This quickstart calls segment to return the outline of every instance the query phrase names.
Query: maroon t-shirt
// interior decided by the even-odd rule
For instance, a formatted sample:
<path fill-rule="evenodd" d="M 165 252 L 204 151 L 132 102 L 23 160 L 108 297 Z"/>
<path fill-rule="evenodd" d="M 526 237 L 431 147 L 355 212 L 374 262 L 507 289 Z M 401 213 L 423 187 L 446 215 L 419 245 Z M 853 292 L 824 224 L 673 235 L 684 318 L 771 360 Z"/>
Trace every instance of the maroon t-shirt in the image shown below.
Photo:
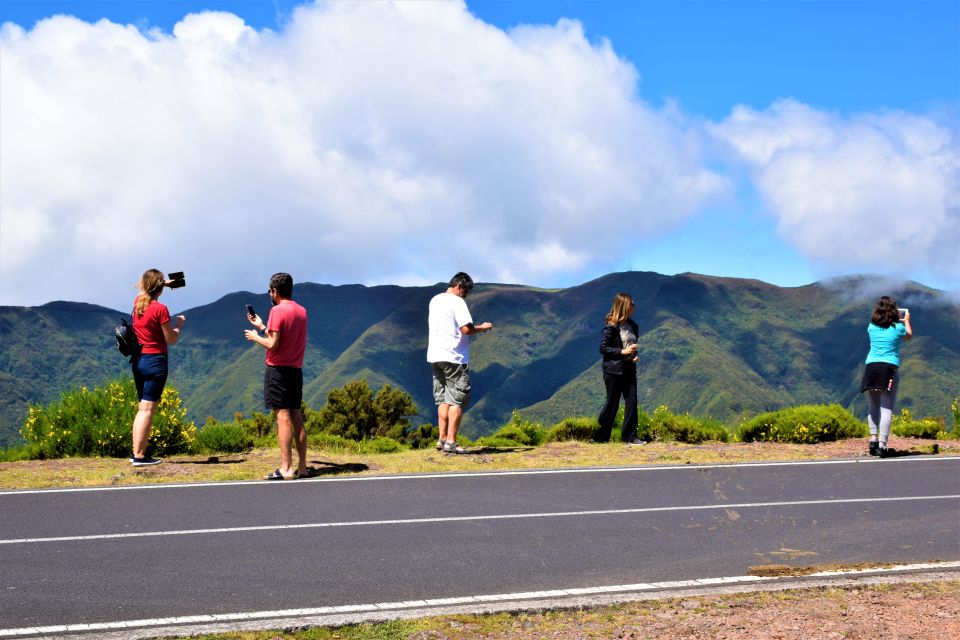
<path fill-rule="evenodd" d="M 148 305 L 143 314 L 138 317 L 134 311 L 133 315 L 133 327 L 144 354 L 154 354 L 167 353 L 167 345 L 161 324 L 170 322 L 170 316 L 167 306 L 153 299 Z"/>

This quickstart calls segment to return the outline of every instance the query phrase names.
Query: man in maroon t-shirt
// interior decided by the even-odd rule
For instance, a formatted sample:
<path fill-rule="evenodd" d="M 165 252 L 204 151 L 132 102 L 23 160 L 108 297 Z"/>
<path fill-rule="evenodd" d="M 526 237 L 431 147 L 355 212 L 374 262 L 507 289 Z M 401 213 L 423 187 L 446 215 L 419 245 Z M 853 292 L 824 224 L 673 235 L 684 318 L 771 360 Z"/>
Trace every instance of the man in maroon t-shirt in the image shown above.
<path fill-rule="evenodd" d="M 273 411 L 277 418 L 281 463 L 280 467 L 266 477 L 271 480 L 290 479 L 309 476 L 310 470 L 306 464 L 307 439 L 301 411 L 302 389 L 303 383 L 302 370 L 307 334 L 307 315 L 305 309 L 292 299 L 293 279 L 288 273 L 277 273 L 270 278 L 269 293 L 273 305 L 265 325 L 258 315 L 247 316 L 251 323 L 266 335 L 260 336 L 257 330 L 245 330 L 245 339 L 258 343 L 266 349 L 266 366 L 264 378 L 264 399 L 266 408 Z M 292 465 L 291 443 L 297 444 L 298 466 L 295 470 Z"/>

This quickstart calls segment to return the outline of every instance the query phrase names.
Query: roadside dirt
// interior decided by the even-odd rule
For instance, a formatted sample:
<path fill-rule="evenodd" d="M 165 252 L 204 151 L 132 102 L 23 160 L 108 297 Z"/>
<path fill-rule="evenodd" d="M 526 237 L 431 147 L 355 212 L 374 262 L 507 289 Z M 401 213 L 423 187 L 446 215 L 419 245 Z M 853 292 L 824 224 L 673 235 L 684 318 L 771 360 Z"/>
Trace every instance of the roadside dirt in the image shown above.
<path fill-rule="evenodd" d="M 407 636 L 412 640 L 516 640 L 534 638 L 573 640 L 607 638 L 621 640 L 675 639 L 702 640 L 799 640 L 818 639 L 885 640 L 901 639 L 926 640 L 960 638 L 960 581 L 951 581 L 746 593 L 647 601 L 605 607 L 535 613 L 502 614 L 486 617 L 438 618 L 430 621 L 429 628 Z"/>

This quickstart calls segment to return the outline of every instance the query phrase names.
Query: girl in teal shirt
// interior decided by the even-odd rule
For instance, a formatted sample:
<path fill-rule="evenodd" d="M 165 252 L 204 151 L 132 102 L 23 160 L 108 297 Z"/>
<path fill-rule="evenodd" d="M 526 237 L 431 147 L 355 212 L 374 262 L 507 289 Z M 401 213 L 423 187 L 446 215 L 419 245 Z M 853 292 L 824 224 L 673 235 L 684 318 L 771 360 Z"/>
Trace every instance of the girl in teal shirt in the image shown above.
<path fill-rule="evenodd" d="M 882 296 L 874 309 L 867 331 L 871 342 L 860 390 L 868 394 L 868 415 L 867 420 L 870 434 L 869 451 L 870 455 L 887 456 L 887 445 L 899 381 L 899 368 L 901 360 L 899 350 L 902 339 L 911 339 L 912 333 L 909 312 L 904 309 L 904 316 L 901 321 L 896 302 L 889 296 Z"/>

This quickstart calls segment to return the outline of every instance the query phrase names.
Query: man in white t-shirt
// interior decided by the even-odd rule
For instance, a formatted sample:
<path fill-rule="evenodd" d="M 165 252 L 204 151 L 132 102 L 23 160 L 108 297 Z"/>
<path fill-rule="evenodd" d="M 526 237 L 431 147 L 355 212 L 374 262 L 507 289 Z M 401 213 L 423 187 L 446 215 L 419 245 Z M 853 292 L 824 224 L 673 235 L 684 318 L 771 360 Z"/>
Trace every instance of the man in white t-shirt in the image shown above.
<path fill-rule="evenodd" d="M 456 444 L 456 437 L 464 411 L 470 399 L 469 354 L 469 335 L 490 331 L 494 327 L 489 321 L 475 326 L 464 299 L 475 284 L 467 273 L 458 272 L 450 281 L 446 291 L 433 297 L 429 304 L 429 337 L 427 353 L 427 361 L 432 364 L 434 401 L 438 407 L 439 439 L 435 448 L 448 453 L 464 453 L 464 449 Z"/>

